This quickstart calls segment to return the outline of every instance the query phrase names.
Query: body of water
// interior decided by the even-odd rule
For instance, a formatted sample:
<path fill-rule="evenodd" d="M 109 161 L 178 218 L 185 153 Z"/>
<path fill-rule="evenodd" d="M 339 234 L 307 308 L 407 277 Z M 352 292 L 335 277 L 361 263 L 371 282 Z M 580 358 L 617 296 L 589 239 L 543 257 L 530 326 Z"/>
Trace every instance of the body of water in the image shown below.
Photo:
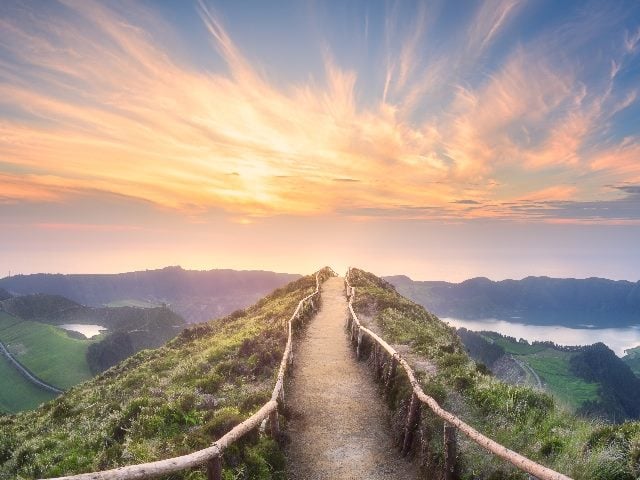
<path fill-rule="evenodd" d="M 526 324 L 496 319 L 485 319 L 471 320 L 452 318 L 442 318 L 442 320 L 457 328 L 464 328 L 474 331 L 492 331 L 518 339 L 523 338 L 530 342 L 535 341 L 551 341 L 560 345 L 590 345 L 598 342 L 602 342 L 614 351 L 620 357 L 624 355 L 624 350 L 640 345 L 640 325 L 628 327 L 614 328 L 572 328 L 554 325 L 546 326 Z"/>
<path fill-rule="evenodd" d="M 91 324 L 63 324 L 58 326 L 63 329 L 77 332 L 82 334 L 87 338 L 92 338 L 107 330 L 105 327 L 99 325 Z"/>

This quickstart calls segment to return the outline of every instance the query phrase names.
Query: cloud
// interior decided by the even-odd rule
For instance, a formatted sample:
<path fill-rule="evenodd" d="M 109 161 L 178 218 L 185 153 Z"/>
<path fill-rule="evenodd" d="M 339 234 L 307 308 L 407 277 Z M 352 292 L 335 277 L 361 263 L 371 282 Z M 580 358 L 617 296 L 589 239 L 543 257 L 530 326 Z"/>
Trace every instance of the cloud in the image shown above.
<path fill-rule="evenodd" d="M 578 65 L 558 61 L 548 44 L 513 45 L 482 75 L 471 75 L 522 11 L 523 2 L 504 0 L 482 3 L 470 19 L 460 43 L 425 56 L 435 12 L 422 6 L 398 46 L 388 40 L 387 64 L 377 98 L 362 99 L 363 73 L 336 60 L 327 46 L 323 60 L 324 76 L 299 83 L 273 82 L 241 50 L 209 4 L 199 0 L 197 10 L 211 45 L 198 46 L 223 61 L 226 71 L 206 71 L 169 52 L 158 40 L 177 35 L 168 23 L 139 5 L 128 8 L 126 17 L 112 5 L 91 1 L 63 0 L 64 12 L 39 12 L 16 5 L 16 13 L 1 20 L 0 40 L 6 51 L 0 58 L 0 107 L 0 155 L 9 169 L 0 175 L 0 202 L 58 202 L 79 192 L 110 192 L 181 212 L 193 218 L 221 208 L 245 224 L 260 216 L 333 214 L 358 217 L 437 218 L 449 220 L 492 217 L 530 219 L 585 217 L 569 200 L 598 203 L 601 185 L 640 180 L 639 162 L 640 140 L 633 135 L 622 141 L 598 136 L 618 113 L 636 102 L 636 90 L 619 89 L 613 84 L 638 43 L 638 34 L 628 32 L 619 39 L 623 52 L 606 64 L 602 84 L 582 82 Z M 391 14 L 385 27 L 387 36 L 399 35 Z M 578 176 L 590 179 L 577 187 L 568 184 Z M 634 216 L 617 202 L 618 212 Z M 375 37 L 370 23 L 368 37 Z"/>

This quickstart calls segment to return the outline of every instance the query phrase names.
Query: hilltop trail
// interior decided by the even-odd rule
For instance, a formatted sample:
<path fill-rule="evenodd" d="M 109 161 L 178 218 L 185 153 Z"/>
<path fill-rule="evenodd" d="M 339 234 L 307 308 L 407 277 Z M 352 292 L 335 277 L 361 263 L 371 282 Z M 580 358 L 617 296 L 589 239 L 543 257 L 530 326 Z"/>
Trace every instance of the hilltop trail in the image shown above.
<path fill-rule="evenodd" d="M 322 306 L 316 317 L 311 320 L 302 340 L 296 343 L 293 374 L 287 393 L 287 405 L 291 412 L 287 430 L 290 440 L 286 450 L 288 468 L 287 478 L 292 480 L 353 479 L 365 478 L 374 480 L 389 479 L 406 480 L 418 478 L 418 468 L 402 458 L 395 447 L 389 426 L 389 414 L 365 362 L 357 362 L 345 330 L 347 303 L 343 289 L 343 278 L 335 277 L 324 282 L 322 289 Z"/>

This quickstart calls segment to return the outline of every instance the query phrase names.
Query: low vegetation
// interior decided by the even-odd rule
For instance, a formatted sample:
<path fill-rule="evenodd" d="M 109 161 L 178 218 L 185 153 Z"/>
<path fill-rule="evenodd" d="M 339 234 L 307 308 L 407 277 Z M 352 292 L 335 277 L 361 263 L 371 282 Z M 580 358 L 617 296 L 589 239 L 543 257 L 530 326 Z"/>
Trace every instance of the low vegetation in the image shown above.
<path fill-rule="evenodd" d="M 21 375 L 14 367 L 4 356 L 0 355 L 0 376 L 3 388 L 0 388 L 0 415 L 3 413 L 11 413 L 35 408 L 39 405 L 52 399 L 57 395 L 38 387 Z"/>
<path fill-rule="evenodd" d="M 42 380 L 60 389 L 67 389 L 92 377 L 92 375 L 86 360 L 86 352 L 92 341 L 84 339 L 75 338 L 66 331 L 48 324 L 20 319 L 0 311 L 0 339 L 15 358 L 32 373 Z M 9 389 L 13 386 L 8 384 L 4 378 L 2 382 L 3 389 Z M 28 398 L 24 400 L 29 403 Z"/>
<path fill-rule="evenodd" d="M 632 370 L 636 375 L 636 376 L 640 376 L 640 347 L 635 347 L 630 349 L 625 350 L 625 355 L 622 359 Z"/>
<path fill-rule="evenodd" d="M 613 422 L 620 422 L 629 419 L 635 420 L 640 418 L 640 413 L 636 398 L 640 398 L 640 381 L 626 363 L 605 345 L 600 343 L 589 346 L 560 346 L 550 342 L 534 342 L 530 343 L 523 339 L 518 340 L 495 332 L 472 332 L 459 328 L 458 333 L 471 357 L 485 364 L 501 378 L 508 378 L 502 368 L 506 354 L 515 368 L 531 369 L 535 373 L 533 378 L 529 378 L 530 384 L 537 386 L 538 382 L 562 404 L 575 412 L 588 416 L 607 419 Z"/>
<path fill-rule="evenodd" d="M 407 344 L 415 357 L 434 366 L 436 373 L 416 369 L 424 391 L 436 399 L 441 405 L 498 442 L 538 462 L 578 479 L 624 480 L 637 478 L 640 474 L 640 424 L 630 422 L 614 425 L 599 421 L 582 419 L 563 408 L 550 395 L 527 387 L 506 384 L 491 376 L 487 368 L 470 359 L 455 331 L 423 308 L 398 294 L 388 282 L 355 268 L 351 273 L 351 283 L 356 287 L 355 308 L 357 313 L 372 320 L 383 336 L 393 344 Z M 459 447 L 461 452 L 459 465 L 461 478 L 528 478 L 524 474 L 508 464 L 491 456 L 461 436 Z M 424 408 L 417 437 L 422 441 L 414 442 L 414 452 L 428 470 L 437 471 L 443 466 L 442 421 Z M 401 431 L 411 388 L 398 372 L 396 386 L 389 398 L 399 436 Z"/>
<path fill-rule="evenodd" d="M 105 469 L 185 454 L 205 447 L 256 411 L 269 399 L 286 341 L 285 324 L 299 301 L 315 289 L 315 276 L 307 276 L 280 288 L 251 307 L 218 320 L 190 327 L 160 349 L 141 351 L 93 379 L 75 387 L 65 394 L 33 411 L 0 418 L 0 478 L 22 478 L 49 477 Z M 225 451 L 224 479 L 268 479 L 283 478 L 283 456 L 276 444 L 256 432 Z M 205 476 L 201 468 L 172 475 L 172 479 L 202 480 Z"/>
<path fill-rule="evenodd" d="M 129 307 L 105 307 L 97 308 L 87 307 L 59 295 L 38 294 L 11 297 L 0 302 L 0 338 L 19 362 L 43 381 L 61 389 L 67 389 L 114 365 L 142 349 L 158 347 L 177 335 L 185 327 L 185 320 L 166 306 L 149 308 Z M 64 323 L 87 324 L 97 324 L 106 328 L 107 332 L 89 340 L 80 334 L 55 327 Z M 11 388 L 7 381 L 1 380 L 1 388 Z M 24 401 L 25 408 L 33 403 L 26 397 Z M 20 410 L 19 405 L 13 405 Z"/>

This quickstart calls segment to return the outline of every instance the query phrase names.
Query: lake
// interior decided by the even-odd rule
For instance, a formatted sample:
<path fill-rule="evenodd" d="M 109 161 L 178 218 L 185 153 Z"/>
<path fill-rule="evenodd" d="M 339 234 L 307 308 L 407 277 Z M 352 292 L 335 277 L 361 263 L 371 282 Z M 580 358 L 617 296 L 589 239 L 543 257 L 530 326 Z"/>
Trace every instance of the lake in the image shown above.
<path fill-rule="evenodd" d="M 545 326 L 519 323 L 497 319 L 487 319 L 471 320 L 452 318 L 442 318 L 442 320 L 457 328 L 463 327 L 469 330 L 478 331 L 492 331 L 518 339 L 523 338 L 529 341 L 551 341 L 560 345 L 589 345 L 599 342 L 604 343 L 619 356 L 624 356 L 624 350 L 640 345 L 640 324 L 629 327 L 613 328 L 572 328 L 554 325 Z"/>
<path fill-rule="evenodd" d="M 107 330 L 105 327 L 99 325 L 91 324 L 63 324 L 57 326 L 63 329 L 73 331 L 80 333 L 89 339 L 94 337 Z"/>

